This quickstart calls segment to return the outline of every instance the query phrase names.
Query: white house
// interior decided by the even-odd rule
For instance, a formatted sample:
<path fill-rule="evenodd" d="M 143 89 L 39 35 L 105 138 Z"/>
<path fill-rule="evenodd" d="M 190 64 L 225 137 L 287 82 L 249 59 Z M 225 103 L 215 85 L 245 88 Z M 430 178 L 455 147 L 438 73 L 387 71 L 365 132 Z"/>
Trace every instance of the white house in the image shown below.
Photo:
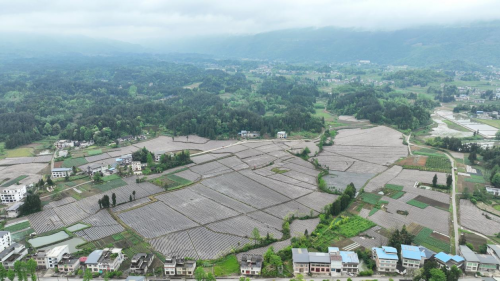
<path fill-rule="evenodd" d="M 69 254 L 69 249 L 68 245 L 62 245 L 53 248 L 47 251 L 45 255 L 45 262 L 47 269 L 50 268 L 55 268 L 62 259 L 65 254 Z"/>
<path fill-rule="evenodd" d="M 69 176 L 71 174 L 72 170 L 71 168 L 53 168 L 51 172 L 52 178 L 55 178 L 66 177 L 67 174 Z"/>
<path fill-rule="evenodd" d="M 93 272 L 99 272 L 114 271 L 118 269 L 123 261 L 124 257 L 122 253 L 122 249 L 118 248 L 106 248 L 102 250 L 96 250 L 91 253 L 87 258 L 85 262 L 86 267 Z"/>
<path fill-rule="evenodd" d="M 14 243 L 0 253 L 0 261 L 6 269 L 7 268 L 13 268 L 15 262 L 21 260 L 26 256 L 28 251 L 25 247 L 24 245 L 18 243 Z"/>
<path fill-rule="evenodd" d="M 89 165 L 87 168 L 87 173 L 90 175 L 94 175 L 94 174 L 99 172 L 100 173 L 104 173 L 107 169 L 107 165 L 105 165 L 102 163 L 94 163 L 96 164 Z"/>
<path fill-rule="evenodd" d="M 401 250 L 402 266 L 406 268 L 418 268 L 422 265 L 423 265 L 425 258 L 425 253 L 421 252 L 419 248 L 415 246 L 401 244 Z"/>
<path fill-rule="evenodd" d="M 259 275 L 261 274 L 262 262 L 263 258 L 262 255 L 243 254 L 241 258 L 240 263 L 240 270 L 242 275 L 252 276 Z"/>
<path fill-rule="evenodd" d="M 0 231 L 0 252 L 4 250 L 9 247 L 12 243 L 11 236 L 9 231 Z"/>
<path fill-rule="evenodd" d="M 155 161 L 155 162 L 159 162 L 161 160 L 161 156 L 165 154 L 165 151 L 157 151 L 154 153 Z"/>
<path fill-rule="evenodd" d="M 7 207 L 6 213 L 7 211 L 7 216 L 10 218 L 15 218 L 19 216 L 21 210 L 21 206 L 25 203 L 23 202 L 18 202 L 16 203 L 8 208 Z"/>
<path fill-rule="evenodd" d="M 6 204 L 21 201 L 27 192 L 27 190 L 26 185 L 10 185 L 12 186 L 7 187 L 2 190 L 1 189 L 0 197 L 3 204 Z"/>
<path fill-rule="evenodd" d="M 133 161 L 131 164 L 132 170 L 135 176 L 136 175 L 142 175 L 142 165 L 140 161 Z"/>
<path fill-rule="evenodd" d="M 287 138 L 287 133 L 284 131 L 279 131 L 277 134 L 277 138 L 279 139 L 283 139 Z"/>
<path fill-rule="evenodd" d="M 397 250 L 392 247 L 383 246 L 380 248 L 375 248 L 377 247 L 372 248 L 372 259 L 374 259 L 376 263 L 377 269 L 380 272 L 395 272 L 397 269 L 397 263 L 399 259 L 397 254 Z"/>
<path fill-rule="evenodd" d="M 176 261 L 176 257 L 174 256 L 172 257 L 166 257 L 164 265 L 164 272 L 165 276 L 175 276 Z"/>

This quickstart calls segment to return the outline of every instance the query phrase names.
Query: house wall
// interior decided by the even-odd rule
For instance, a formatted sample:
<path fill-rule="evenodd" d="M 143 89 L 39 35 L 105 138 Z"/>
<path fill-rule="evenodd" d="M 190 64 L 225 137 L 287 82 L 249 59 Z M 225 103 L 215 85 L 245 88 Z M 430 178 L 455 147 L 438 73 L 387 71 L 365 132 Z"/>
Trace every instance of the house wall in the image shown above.
<path fill-rule="evenodd" d="M 468 272 L 476 272 L 478 269 L 479 263 L 475 262 L 466 262 L 465 265 L 465 271 Z"/>
<path fill-rule="evenodd" d="M 309 271 L 309 263 L 294 263 L 293 265 L 294 273 L 308 273 Z"/>
<path fill-rule="evenodd" d="M 330 273 L 330 263 L 310 263 L 310 272 L 313 274 L 324 274 L 329 275 Z"/>

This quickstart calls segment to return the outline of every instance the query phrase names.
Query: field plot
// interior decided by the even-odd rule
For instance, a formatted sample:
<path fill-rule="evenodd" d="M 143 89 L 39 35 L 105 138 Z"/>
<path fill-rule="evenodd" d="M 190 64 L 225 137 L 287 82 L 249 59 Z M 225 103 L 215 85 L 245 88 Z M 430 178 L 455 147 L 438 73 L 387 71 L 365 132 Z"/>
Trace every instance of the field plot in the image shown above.
<path fill-rule="evenodd" d="M 191 159 L 195 164 L 199 164 L 207 162 L 216 160 L 218 157 L 212 154 L 201 154 L 203 155 L 199 155 L 191 157 Z"/>
<path fill-rule="evenodd" d="M 324 155 L 331 153 L 351 158 L 357 161 L 361 161 L 381 165 L 389 165 L 393 163 L 402 157 L 406 157 L 408 153 L 407 147 L 403 146 L 397 146 L 393 147 L 389 146 L 368 146 L 346 145 L 341 145 L 336 142 L 335 145 L 324 148 Z M 364 137 L 370 138 L 371 136 L 367 135 Z"/>
<path fill-rule="evenodd" d="M 277 144 L 273 143 L 272 144 L 268 144 L 263 146 L 256 147 L 255 149 L 265 153 L 267 154 L 272 152 L 279 151 L 283 151 L 283 147 Z"/>
<path fill-rule="evenodd" d="M 398 165 L 405 166 L 425 167 L 425 166 L 427 159 L 428 156 L 416 155 L 412 155 L 414 156 L 409 156 L 406 158 L 397 162 Z"/>
<path fill-rule="evenodd" d="M 240 248 L 247 244 L 253 242 L 249 239 L 231 235 L 218 233 L 211 231 L 204 227 L 198 227 L 187 231 L 195 249 L 198 255 L 199 259 L 216 259 L 224 256 L 230 253 L 234 249 Z"/>
<path fill-rule="evenodd" d="M 306 229 L 307 231 L 308 229 L 308 233 L 312 233 L 319 223 L 319 218 L 314 218 L 316 219 L 298 220 L 294 220 L 290 225 L 290 235 L 293 237 L 298 237 L 304 235 Z"/>
<path fill-rule="evenodd" d="M 259 155 L 257 156 L 249 157 L 242 160 L 244 162 L 249 166 L 253 168 L 257 168 L 262 167 L 268 165 L 272 162 L 276 160 L 276 158 L 272 156 L 268 155 Z"/>
<path fill-rule="evenodd" d="M 236 200 L 214 190 L 201 184 L 196 184 L 189 187 L 189 189 L 222 205 L 230 208 L 236 211 L 244 213 L 251 212 L 256 210 L 255 208 L 249 205 Z"/>
<path fill-rule="evenodd" d="M 256 228 L 259 230 L 261 236 L 264 236 L 268 233 L 279 240 L 282 236 L 282 232 L 279 230 L 257 221 L 246 216 L 239 216 L 232 218 L 226 220 L 217 222 L 207 225 L 207 229 L 208 228 L 215 232 L 235 235 L 247 238 L 251 236 L 253 229 Z"/>
<path fill-rule="evenodd" d="M 372 127 L 374 128 L 364 129 L 356 129 L 340 130 L 335 139 L 335 144 L 342 145 L 370 146 L 388 146 L 393 147 L 404 146 L 402 143 L 402 137 L 401 133 L 393 129 L 383 126 Z"/>
<path fill-rule="evenodd" d="M 28 218 L 33 229 L 38 233 L 42 233 L 54 230 L 63 227 L 64 223 L 62 221 L 57 215 L 54 209 L 48 209 L 40 212 L 35 213 L 28 216 Z"/>
<path fill-rule="evenodd" d="M 327 194 L 327 193 L 314 192 L 295 200 L 298 202 L 316 211 L 321 212 L 326 205 L 332 203 L 337 199 L 338 195 Z"/>
<path fill-rule="evenodd" d="M 312 176 L 304 174 L 303 173 L 291 170 L 292 171 L 287 172 L 281 175 L 284 175 L 293 179 L 295 179 L 306 183 L 312 185 L 316 185 L 317 174 L 316 176 Z"/>
<path fill-rule="evenodd" d="M 281 174 L 277 174 L 273 173 L 272 175 L 268 176 L 271 179 L 273 179 L 284 183 L 293 185 L 305 188 L 309 190 L 318 190 L 318 188 L 316 184 L 311 184 L 307 183 L 288 177 Z M 257 173 L 262 170 L 265 170 L 263 169 L 259 169 L 261 170 L 256 170 L 253 172 Z"/>
<path fill-rule="evenodd" d="M 156 202 L 130 211 L 124 212 L 118 215 L 121 220 L 143 236 L 147 238 L 152 238 L 164 235 L 170 233 L 198 226 L 197 224 L 181 214 L 173 210 L 173 209 L 161 202 Z"/>
<path fill-rule="evenodd" d="M 218 160 L 218 162 L 229 168 L 233 169 L 233 170 L 237 171 L 245 169 L 249 167 L 246 163 L 243 163 L 240 159 L 235 156 L 231 156 L 233 157 L 230 157 Z"/>
<path fill-rule="evenodd" d="M 262 211 L 256 211 L 254 212 L 248 213 L 247 216 L 255 220 L 267 225 L 276 229 L 282 229 L 283 221 L 283 219 L 277 217 Z"/>
<path fill-rule="evenodd" d="M 174 192 L 166 193 L 155 197 L 159 200 L 163 202 L 170 207 L 181 213 L 185 216 L 194 221 L 201 224 L 206 224 L 238 215 L 241 214 L 231 209 L 219 204 L 188 189 L 185 189 Z"/>
<path fill-rule="evenodd" d="M 340 172 L 330 171 L 329 175 L 322 177 L 326 182 L 328 187 L 332 190 L 336 189 L 341 192 L 351 183 L 353 183 L 355 187 L 359 190 L 368 180 L 374 176 L 374 174 L 364 173 Z"/>
<path fill-rule="evenodd" d="M 132 145 L 134 151 L 140 148 L 146 147 L 149 151 L 165 151 L 167 152 L 185 150 L 199 150 L 204 151 L 214 149 L 232 144 L 236 142 L 235 140 L 221 141 L 216 141 L 210 140 L 206 142 L 191 142 L 191 137 L 186 138 L 185 136 L 178 137 L 178 141 L 173 141 L 171 137 L 162 136 L 143 142 Z"/>
<path fill-rule="evenodd" d="M 348 172 L 357 173 L 366 173 L 377 174 L 382 172 L 386 170 L 386 166 L 384 166 L 367 162 L 355 161 L 347 170 Z"/>
<path fill-rule="evenodd" d="M 120 178 L 119 178 L 108 181 L 104 180 L 106 181 L 104 183 L 95 185 L 93 187 L 100 190 L 101 192 L 105 192 L 113 189 L 127 185 L 127 183 Z"/>
<path fill-rule="evenodd" d="M 421 195 L 419 195 L 414 199 L 416 200 L 423 203 L 427 204 L 430 206 L 431 206 L 445 210 L 447 210 L 449 209 L 449 205 L 448 203 L 444 203 Z"/>
<path fill-rule="evenodd" d="M 290 184 L 285 183 L 280 181 L 264 177 L 257 174 L 250 170 L 246 170 L 239 172 L 249 178 L 273 190 L 290 198 L 294 199 L 302 196 L 307 194 L 311 192 L 311 190 Z"/>
<path fill-rule="evenodd" d="M 487 215 L 491 218 L 489 219 L 485 216 L 483 211 L 478 208 L 468 200 L 461 199 L 459 208 L 460 212 L 460 224 L 466 228 L 470 229 L 489 236 L 493 236 L 500 231 L 500 218 L 493 215 Z"/>
<path fill-rule="evenodd" d="M 238 158 L 243 159 L 257 156 L 261 155 L 265 155 L 265 153 L 256 149 L 250 149 L 252 148 L 238 152 L 235 153 L 235 154 Z"/>
<path fill-rule="evenodd" d="M 285 162 L 283 166 L 284 168 L 288 169 L 308 175 L 313 177 L 317 177 L 317 176 L 319 173 L 320 172 L 314 169 L 315 168 L 304 167 L 304 166 L 289 162 Z"/>
<path fill-rule="evenodd" d="M 0 161 L 0 165 L 13 165 L 28 164 L 33 163 L 33 162 L 35 159 L 35 157 L 16 157 L 14 158 L 8 158 L 1 160 Z"/>
<path fill-rule="evenodd" d="M 427 228 L 423 228 L 415 237 L 415 243 L 426 247 L 436 252 L 443 251 L 450 254 L 450 243 L 449 238 L 432 232 L 434 230 Z"/>
<path fill-rule="evenodd" d="M 316 157 L 316 158 L 321 165 L 328 168 L 331 171 L 337 171 L 344 172 L 354 164 L 355 160 L 351 158 L 342 156 L 338 156 L 333 154 L 325 155 L 323 152 L 322 154 Z"/>
<path fill-rule="evenodd" d="M 195 135 L 189 135 L 187 136 L 176 136 L 173 141 L 176 142 L 195 143 L 202 144 L 206 143 L 210 141 L 209 139 L 205 138 Z"/>
<path fill-rule="evenodd" d="M 433 178 L 436 174 L 438 179 L 437 184 L 445 185 L 446 183 L 446 174 L 437 172 L 421 171 L 415 170 L 403 169 L 399 175 L 397 176 L 395 180 L 390 182 L 391 183 L 395 182 L 397 180 L 403 180 L 409 181 L 414 183 L 416 181 L 423 183 L 428 183 L 426 184 L 432 183 Z M 409 185 L 405 185 L 401 184 L 404 186 L 408 186 Z"/>
<path fill-rule="evenodd" d="M 122 204 L 118 205 L 115 207 L 111 208 L 111 209 L 114 213 L 123 211 L 151 202 L 151 200 L 147 197 L 139 199 L 131 201 L 133 202 L 129 202 Z"/>
<path fill-rule="evenodd" d="M 119 233 L 125 230 L 120 224 L 111 217 L 107 210 L 102 210 L 97 213 L 83 220 L 83 222 L 87 223 L 92 225 L 92 227 L 82 230 L 75 232 L 76 235 L 86 240 L 87 241 L 91 241 L 101 239 L 105 237 L 110 236 L 114 234 Z"/>
<path fill-rule="evenodd" d="M 105 153 L 97 155 L 85 157 L 85 160 L 89 163 L 90 163 L 103 160 L 106 159 L 112 158 L 109 154 Z M 112 159 L 116 161 L 114 158 Z"/>
<path fill-rule="evenodd" d="M 75 204 L 65 204 L 67 205 L 60 206 L 53 209 L 55 212 L 64 223 L 65 225 L 69 225 L 79 221 L 89 216 L 88 215 L 87 213 L 86 213 Z"/>
<path fill-rule="evenodd" d="M 63 162 L 63 167 L 68 168 L 70 168 L 74 166 L 77 167 L 81 166 L 88 163 L 88 162 L 85 158 L 81 157 L 77 158 L 73 158 L 65 159 Z"/>
<path fill-rule="evenodd" d="M 149 241 L 152 247 L 161 253 L 166 256 L 175 256 L 187 258 L 198 259 L 198 256 L 194 248 L 190 238 L 187 231 L 182 231 L 165 236 L 153 239 Z"/>
<path fill-rule="evenodd" d="M 200 175 L 195 173 L 188 169 L 177 173 L 175 175 L 190 181 L 192 182 L 196 182 L 200 180 L 201 178 L 201 176 Z"/>
<path fill-rule="evenodd" d="M 260 209 L 279 204 L 289 200 L 290 199 L 236 172 L 225 174 L 216 178 L 205 179 L 202 184 L 241 202 L 244 202 Z"/>
<path fill-rule="evenodd" d="M 380 174 L 369 181 L 365 188 L 364 187 L 365 192 L 372 192 L 381 189 L 389 182 L 397 176 L 403 170 L 402 167 L 398 166 L 394 166 Z"/>
<path fill-rule="evenodd" d="M 360 245 L 366 249 L 370 249 L 374 247 L 380 247 L 388 244 L 388 238 L 379 233 L 381 228 L 382 227 L 376 226 L 366 231 L 359 234 L 358 236 L 351 238 L 352 240 Z"/>
<path fill-rule="evenodd" d="M 36 182 L 43 177 L 38 173 L 49 165 L 41 163 L 32 163 L 30 164 L 22 164 L 9 166 L 2 169 L 0 173 L 0 182 L 7 180 L 7 181 L 12 180 L 21 176 L 29 176 L 20 182 L 22 183 L 27 182 Z"/>
<path fill-rule="evenodd" d="M 232 171 L 233 170 L 229 168 L 218 162 L 214 161 L 215 162 L 209 162 L 205 164 L 198 165 L 190 167 L 190 170 L 195 173 L 200 175 L 204 178 L 212 177 L 226 173 L 228 173 Z"/>
<path fill-rule="evenodd" d="M 292 217 L 293 214 L 296 217 L 301 217 L 305 216 L 310 215 L 314 216 L 318 214 L 317 212 L 301 204 L 294 201 L 291 201 L 286 203 L 278 205 L 265 209 L 264 208 L 264 212 L 266 212 L 275 216 L 283 219 L 288 217 Z"/>

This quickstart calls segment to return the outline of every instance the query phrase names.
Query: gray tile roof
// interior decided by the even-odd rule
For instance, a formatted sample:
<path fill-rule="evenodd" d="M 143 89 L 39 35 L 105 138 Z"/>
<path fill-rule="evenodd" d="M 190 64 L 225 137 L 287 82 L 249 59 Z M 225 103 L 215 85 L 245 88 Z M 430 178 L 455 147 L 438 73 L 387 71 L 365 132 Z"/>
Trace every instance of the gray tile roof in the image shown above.
<path fill-rule="evenodd" d="M 464 245 L 460 245 L 459 247 L 461 255 L 462 255 L 467 262 L 479 262 L 479 259 L 473 251 L 468 247 Z"/>
<path fill-rule="evenodd" d="M 328 253 L 324 253 L 312 252 L 313 253 L 309 253 L 309 261 L 315 263 L 330 263 L 330 256 Z"/>
<path fill-rule="evenodd" d="M 482 254 L 478 254 L 477 257 L 479 260 L 481 264 L 493 264 L 498 265 L 499 263 L 496 258 L 491 255 Z"/>
<path fill-rule="evenodd" d="M 97 264 L 102 254 L 103 250 L 94 250 L 87 258 L 86 262 L 84 263 L 89 264 Z"/>
<path fill-rule="evenodd" d="M 292 254 L 293 262 L 300 263 L 309 263 L 309 254 L 307 249 L 303 248 L 292 248 Z"/>

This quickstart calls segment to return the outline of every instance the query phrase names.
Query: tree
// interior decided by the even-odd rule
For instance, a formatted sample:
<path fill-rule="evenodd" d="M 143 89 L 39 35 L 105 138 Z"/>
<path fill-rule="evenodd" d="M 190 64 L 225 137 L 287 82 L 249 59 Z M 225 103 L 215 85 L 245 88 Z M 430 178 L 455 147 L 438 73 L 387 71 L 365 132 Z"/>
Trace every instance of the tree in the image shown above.
<path fill-rule="evenodd" d="M 483 244 L 479 246 L 479 253 L 482 254 L 486 254 L 487 252 L 487 244 Z"/>
<path fill-rule="evenodd" d="M 493 177 L 492 178 L 491 183 L 496 187 L 500 187 L 500 173 L 495 173 Z"/>
<path fill-rule="evenodd" d="M 466 243 L 467 243 L 465 234 L 462 233 L 460 236 L 459 240 L 459 244 L 462 245 L 466 245 Z"/>
<path fill-rule="evenodd" d="M 98 202 L 100 210 L 101 208 L 102 210 L 102 199 L 99 199 Z"/>
<path fill-rule="evenodd" d="M 29 259 L 26 263 L 26 265 L 27 269 L 31 276 L 31 281 L 37 281 L 36 273 L 37 265 L 36 261 L 32 259 Z"/>
<path fill-rule="evenodd" d="M 453 182 L 453 179 L 451 174 L 448 174 L 447 177 L 446 181 L 446 185 L 449 189 L 450 188 Z"/>
<path fill-rule="evenodd" d="M 24 203 L 21 207 L 21 215 L 28 215 L 42 210 L 42 206 L 41 201 L 39 195 L 30 193 L 28 193 Z"/>
<path fill-rule="evenodd" d="M 96 173 L 95 173 L 93 177 L 93 181 L 96 183 L 99 183 L 103 181 L 102 178 L 101 174 L 98 172 Z"/>
<path fill-rule="evenodd" d="M 441 269 L 435 268 L 430 270 L 430 274 L 431 278 L 430 277 L 429 281 L 447 281 L 447 279 L 445 274 Z"/>
<path fill-rule="evenodd" d="M 50 176 L 49 175 L 46 181 L 47 185 L 51 186 L 55 185 L 54 184 Z"/>
<path fill-rule="evenodd" d="M 14 270 L 10 269 L 7 272 L 7 277 L 10 281 L 14 281 L 15 277 L 16 274 L 15 274 Z"/>
<path fill-rule="evenodd" d="M 462 275 L 462 271 L 455 265 L 454 264 L 448 272 L 447 281 L 458 281 L 458 280 Z"/>
<path fill-rule="evenodd" d="M 0 281 L 4 281 L 7 276 L 7 271 L 4 267 L 2 263 L 0 263 Z"/>
<path fill-rule="evenodd" d="M 477 159 L 477 155 L 475 151 L 471 151 L 473 152 L 470 152 L 468 158 L 471 163 L 474 164 Z"/>
<path fill-rule="evenodd" d="M 438 178 L 437 179 L 437 174 L 435 174 L 432 180 L 432 184 L 434 188 L 435 187 L 437 186 L 437 182 Z"/>
<path fill-rule="evenodd" d="M 77 169 L 74 165 L 72 168 L 72 172 L 74 176 L 77 172 Z"/>
<path fill-rule="evenodd" d="M 88 281 L 92 280 L 92 273 L 90 269 L 86 269 L 83 277 L 83 281 Z"/>
<path fill-rule="evenodd" d="M 129 195 L 129 202 L 133 201 L 132 200 L 132 195 Z"/>
<path fill-rule="evenodd" d="M 210 272 L 207 274 L 206 281 L 216 281 L 216 279 L 214 275 Z"/>
<path fill-rule="evenodd" d="M 104 195 L 101 200 L 101 201 L 103 208 L 109 208 L 110 206 L 110 202 L 109 197 L 108 195 Z"/>
<path fill-rule="evenodd" d="M 135 190 L 132 192 L 134 200 L 136 199 L 136 191 Z"/>
<path fill-rule="evenodd" d="M 114 193 L 112 193 L 112 203 L 113 207 L 116 206 L 116 194 Z"/>
<path fill-rule="evenodd" d="M 194 272 L 194 277 L 196 281 L 204 281 L 206 278 L 206 274 L 204 269 L 200 266 L 199 267 L 198 266 Z"/>
<path fill-rule="evenodd" d="M 260 244 L 260 238 L 261 238 L 259 230 L 255 227 L 252 232 L 252 237 L 254 240 L 256 245 L 259 241 Z"/>

